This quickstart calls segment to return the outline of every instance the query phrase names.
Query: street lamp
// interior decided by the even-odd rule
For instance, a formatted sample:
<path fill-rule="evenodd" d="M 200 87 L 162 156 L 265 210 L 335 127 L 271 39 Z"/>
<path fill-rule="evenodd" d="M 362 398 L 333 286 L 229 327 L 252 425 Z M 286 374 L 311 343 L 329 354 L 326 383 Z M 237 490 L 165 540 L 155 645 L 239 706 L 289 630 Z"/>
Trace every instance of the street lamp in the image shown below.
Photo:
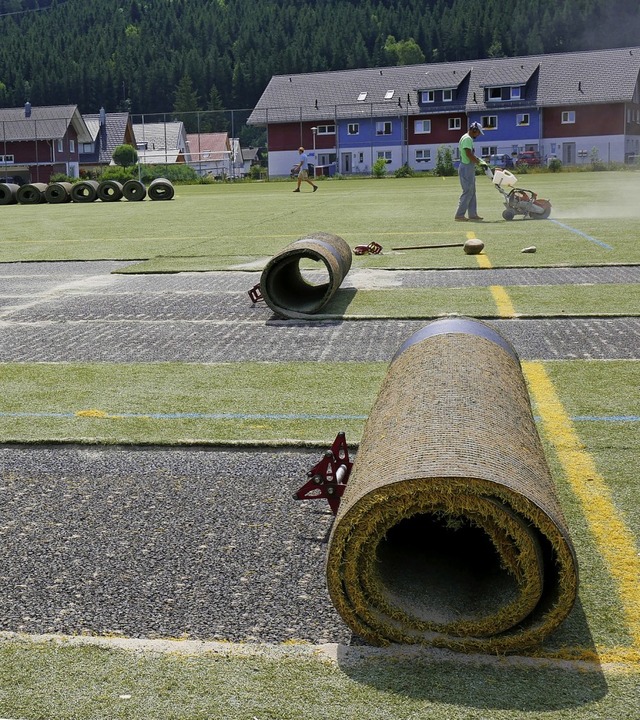
<path fill-rule="evenodd" d="M 316 136 L 318 128 L 314 126 L 314 127 L 311 128 L 313 135 L 313 147 L 314 169 L 314 179 L 316 176 L 316 169 L 317 165 L 316 154 Z"/>

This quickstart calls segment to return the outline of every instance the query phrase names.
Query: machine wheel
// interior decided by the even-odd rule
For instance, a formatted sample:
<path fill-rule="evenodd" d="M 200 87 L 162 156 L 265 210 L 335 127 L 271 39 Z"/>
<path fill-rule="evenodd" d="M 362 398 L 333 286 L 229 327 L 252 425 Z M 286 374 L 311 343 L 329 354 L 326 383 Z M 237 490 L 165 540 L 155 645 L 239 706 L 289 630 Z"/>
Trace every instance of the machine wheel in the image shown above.
<path fill-rule="evenodd" d="M 550 216 L 551 210 L 551 205 L 549 201 L 545 200 L 536 200 L 535 204 L 543 209 L 543 213 L 532 213 L 531 217 L 535 219 L 546 219 Z"/>
<path fill-rule="evenodd" d="M 510 221 L 514 219 L 515 215 L 514 211 L 510 209 L 505 209 L 502 214 L 502 216 L 505 220 Z"/>

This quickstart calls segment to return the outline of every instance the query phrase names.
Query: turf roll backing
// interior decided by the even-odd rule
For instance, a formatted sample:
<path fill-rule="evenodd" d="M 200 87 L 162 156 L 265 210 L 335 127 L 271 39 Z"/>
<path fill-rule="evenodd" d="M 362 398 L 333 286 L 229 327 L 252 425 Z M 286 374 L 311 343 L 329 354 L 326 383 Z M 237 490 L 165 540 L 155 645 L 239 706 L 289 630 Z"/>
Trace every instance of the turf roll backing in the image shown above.
<path fill-rule="evenodd" d="M 16 184 L 10 183 L 0 183 L 0 206 L 13 204 L 17 204 L 17 193 L 20 187 Z"/>
<path fill-rule="evenodd" d="M 156 178 L 148 185 L 148 194 L 150 199 L 154 201 L 169 200 L 174 199 L 175 191 L 173 184 L 168 179 L 162 178 Z"/>
<path fill-rule="evenodd" d="M 45 196 L 46 201 L 50 204 L 63 204 L 71 201 L 71 192 L 72 184 L 63 180 L 62 182 L 51 183 L 46 187 Z"/>
<path fill-rule="evenodd" d="M 349 271 L 352 263 L 352 255 L 350 247 L 340 236 L 323 232 L 314 232 L 295 241 L 271 258 L 262 272 L 260 286 L 262 295 L 268 305 L 276 314 L 288 318 L 310 318 L 324 307 L 334 295 Z M 301 261 L 306 261 L 308 266 L 304 270 Z"/>
<path fill-rule="evenodd" d="M 46 202 L 45 194 L 46 184 L 34 182 L 20 186 L 16 194 L 17 202 L 23 205 L 34 205 Z"/>
<path fill-rule="evenodd" d="M 371 644 L 419 643 L 468 652 L 513 652 L 536 646 L 560 625 L 572 609 L 577 594 L 578 574 L 576 557 L 536 428 L 519 360 L 511 345 L 488 325 L 466 318 L 448 318 L 431 323 L 406 341 L 392 361 L 367 422 L 360 447 L 333 526 L 328 548 L 326 570 L 329 593 L 336 608 L 353 632 Z"/>
<path fill-rule="evenodd" d="M 104 202 L 116 202 L 122 199 L 123 195 L 123 188 L 122 184 L 114 180 L 104 180 L 99 183 L 97 190 L 97 195 L 100 200 Z"/>
<path fill-rule="evenodd" d="M 97 200 L 98 195 L 97 192 L 99 184 L 96 180 L 86 180 L 73 184 L 71 191 L 71 198 L 74 203 L 91 203 Z"/>
<path fill-rule="evenodd" d="M 128 201 L 141 201 L 145 199 L 147 192 L 145 185 L 141 181 L 133 179 L 128 179 L 122 187 L 124 198 Z"/>

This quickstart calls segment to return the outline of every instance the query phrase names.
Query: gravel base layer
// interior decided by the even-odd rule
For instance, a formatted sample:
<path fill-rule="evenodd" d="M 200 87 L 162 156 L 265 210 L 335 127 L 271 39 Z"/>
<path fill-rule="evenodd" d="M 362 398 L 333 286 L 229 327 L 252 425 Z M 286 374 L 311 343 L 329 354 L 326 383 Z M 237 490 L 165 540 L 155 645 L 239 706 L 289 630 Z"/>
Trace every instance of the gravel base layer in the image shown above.
<path fill-rule="evenodd" d="M 333 518 L 326 501 L 295 501 L 291 495 L 306 481 L 306 472 L 321 458 L 318 452 L 254 452 L 206 450 L 54 447 L 50 448 L 0 447 L 0 578 L 0 630 L 30 633 L 111 634 L 133 637 L 187 637 L 208 640 L 279 642 L 296 639 L 317 643 L 350 643 L 351 635 L 328 598 L 324 575 L 325 540 Z"/>

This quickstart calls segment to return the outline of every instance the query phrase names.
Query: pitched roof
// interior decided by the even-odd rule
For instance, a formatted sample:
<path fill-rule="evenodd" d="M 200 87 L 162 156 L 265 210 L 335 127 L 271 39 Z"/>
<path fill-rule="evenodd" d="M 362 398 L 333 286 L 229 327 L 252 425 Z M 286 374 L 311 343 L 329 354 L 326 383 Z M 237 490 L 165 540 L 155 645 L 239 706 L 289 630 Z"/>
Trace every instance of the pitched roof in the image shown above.
<path fill-rule="evenodd" d="M 199 159 L 203 161 L 221 159 L 227 156 L 230 150 L 228 134 L 224 133 L 213 133 L 187 134 L 187 148 L 192 160 Z"/>
<path fill-rule="evenodd" d="M 183 121 L 169 121 L 165 123 L 142 123 L 133 125 L 133 129 L 136 140 L 138 144 L 146 143 L 147 151 L 181 150 L 185 151 L 186 136 Z"/>
<path fill-rule="evenodd" d="M 100 141 L 97 152 L 85 154 L 81 153 L 81 162 L 94 161 L 107 164 L 111 162 L 115 148 L 125 143 L 135 141 L 135 136 L 131 139 L 127 131 L 130 124 L 129 112 L 120 113 L 104 113 L 105 122 L 101 134 L 100 114 L 87 114 L 83 116 L 88 129 L 94 142 L 100 137 Z"/>
<path fill-rule="evenodd" d="M 31 141 L 35 139 L 57 140 L 64 137 L 70 125 L 74 126 L 80 143 L 91 142 L 90 134 L 76 105 L 66 105 L 62 106 L 32 106 L 28 117 L 26 116 L 25 107 L 0 109 L 0 141 Z"/>
<path fill-rule="evenodd" d="M 640 72 L 640 47 L 593 51 L 405 66 L 273 76 L 247 122 L 252 125 L 282 122 L 319 121 L 346 118 L 423 114 L 426 109 L 418 104 L 418 92 L 423 90 L 459 87 L 461 107 L 469 111 L 485 109 L 484 87 L 527 85 L 526 100 L 519 103 L 531 106 L 628 102 L 633 100 Z M 387 101 L 384 96 L 392 89 L 394 94 Z M 453 81 L 459 77 L 466 79 L 458 85 Z M 499 107 L 492 101 L 490 107 Z M 454 107 L 448 103 L 449 112 Z M 435 107 L 428 112 L 438 111 Z"/>

